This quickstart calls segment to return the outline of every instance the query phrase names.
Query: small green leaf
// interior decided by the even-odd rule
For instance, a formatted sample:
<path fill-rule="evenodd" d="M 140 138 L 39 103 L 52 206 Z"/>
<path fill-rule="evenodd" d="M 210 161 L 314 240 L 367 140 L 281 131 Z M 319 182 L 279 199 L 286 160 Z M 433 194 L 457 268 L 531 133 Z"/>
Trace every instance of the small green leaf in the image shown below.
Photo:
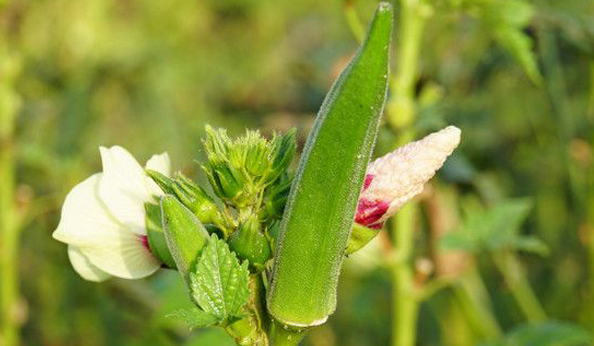
<path fill-rule="evenodd" d="M 526 251 L 542 255 L 546 255 L 548 251 L 546 244 L 534 237 L 520 234 L 521 226 L 530 212 L 532 205 L 528 199 L 511 199 L 499 203 L 485 210 L 473 203 L 467 203 L 464 207 L 466 213 L 464 222 L 457 231 L 452 232 L 443 237 L 440 242 L 441 249 L 468 251 L 470 252 L 493 251 L 504 249 L 513 249 Z"/>
<path fill-rule="evenodd" d="M 219 240 L 216 235 L 212 235 L 201 256 L 194 272 L 190 273 L 191 293 L 194 300 L 203 310 L 222 320 L 231 317 L 241 317 L 241 309 L 247 302 L 249 298 L 249 281 L 248 262 L 244 261 L 241 265 L 235 254 L 230 251 L 228 246 L 223 240 Z"/>
<path fill-rule="evenodd" d="M 188 325 L 190 329 L 198 328 L 202 328 L 214 325 L 220 322 L 221 320 L 215 316 L 204 311 L 198 308 L 189 308 L 176 310 L 166 316 L 168 318 L 181 319 Z"/>

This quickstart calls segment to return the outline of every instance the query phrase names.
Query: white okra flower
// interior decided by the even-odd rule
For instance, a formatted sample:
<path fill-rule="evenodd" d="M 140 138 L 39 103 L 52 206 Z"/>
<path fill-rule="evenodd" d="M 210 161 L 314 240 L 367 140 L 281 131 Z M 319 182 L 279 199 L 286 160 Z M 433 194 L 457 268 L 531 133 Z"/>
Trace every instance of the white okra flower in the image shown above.
<path fill-rule="evenodd" d="M 161 265 L 149 248 L 146 233 L 144 204 L 153 200 L 153 196 L 159 196 L 163 194 L 159 187 L 146 175 L 144 169 L 127 150 L 117 145 L 110 148 L 100 147 L 103 172 L 94 174 L 74 187 L 67 195 L 62 209 L 61 220 L 53 235 L 55 239 L 68 244 L 68 254 L 73 267 L 84 279 L 92 281 L 102 281 L 112 276 L 130 279 L 142 278 L 154 273 Z M 145 167 L 166 175 L 170 175 L 170 160 L 167 153 L 161 153 L 148 160 Z"/>
<path fill-rule="evenodd" d="M 442 166 L 446 159 L 459 144 L 461 132 L 459 128 L 451 125 L 439 131 L 431 134 L 420 140 L 408 144 L 376 160 L 369 165 L 363 190 L 360 197 L 355 221 L 364 226 L 379 229 L 387 219 L 393 215 L 409 200 L 421 192 L 425 183 L 432 178 L 436 171 Z"/>

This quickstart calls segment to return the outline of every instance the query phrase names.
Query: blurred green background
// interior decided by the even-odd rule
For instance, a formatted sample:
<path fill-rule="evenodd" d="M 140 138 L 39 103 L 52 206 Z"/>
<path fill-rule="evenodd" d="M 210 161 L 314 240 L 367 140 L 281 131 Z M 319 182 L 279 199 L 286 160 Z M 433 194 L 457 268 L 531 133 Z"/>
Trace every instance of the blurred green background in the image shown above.
<path fill-rule="evenodd" d="M 202 159 L 201 140 L 205 124 L 229 128 L 234 135 L 246 128 L 260 128 L 265 133 L 297 126 L 302 141 L 332 81 L 358 45 L 347 20 L 345 9 L 367 23 L 377 3 L 372 0 L 343 1 L 201 0 L 17 0 L 0 2 L 0 113 L 16 115 L 14 131 L 7 122 L 0 122 L 3 148 L 15 154 L 15 212 L 20 219 L 21 242 L 17 265 L 20 285 L 18 307 L 12 310 L 21 324 L 22 345 L 234 345 L 221 329 L 190 331 L 183 325 L 164 317 L 169 311 L 189 303 L 179 276 L 167 269 L 144 281 L 112 280 L 101 285 L 84 281 L 71 269 L 64 245 L 52 239 L 64 197 L 75 184 L 100 169 L 98 145 L 122 145 L 143 162 L 153 153 L 169 151 L 173 168 L 205 181 L 195 161 Z M 456 278 L 469 271 L 481 282 L 460 288 L 455 283 L 438 291 L 420 306 L 417 345 L 475 345 L 496 340 L 507 332 L 518 333 L 528 320 L 514 297 L 500 254 L 512 254 L 522 266 L 518 272 L 529 281 L 549 320 L 563 321 L 540 325 L 539 338 L 545 342 L 565 332 L 572 337 L 553 345 L 584 345 L 594 327 L 594 187 L 592 144 L 594 137 L 594 2 L 590 0 L 528 1 L 533 11 L 528 22 L 517 28 L 522 38 L 533 42 L 528 59 L 510 45 L 498 23 L 513 19 L 514 10 L 498 16 L 483 15 L 463 1 L 431 1 L 434 15 L 427 21 L 418 59 L 419 71 L 414 90 L 419 103 L 417 118 L 409 126 L 418 136 L 452 123 L 462 129 L 462 145 L 419 200 L 421 215 L 415 249 L 416 277 L 421 284 L 428 277 Z M 303 344 L 313 346 L 389 345 L 391 337 L 391 275 L 382 257 L 384 236 L 362 253 L 347 259 L 340 284 L 338 310 L 326 325 L 314 330 Z M 517 197 L 524 197 L 529 205 L 513 230 L 535 241 L 532 245 L 472 246 L 459 239 L 450 239 L 456 251 L 436 245 L 441 234 L 470 227 L 468 215 L 485 215 L 478 220 L 505 218 L 489 209 Z M 497 320 L 495 332 L 485 332 L 472 308 L 472 297 L 477 297 Z M 400 133 L 384 128 L 377 153 L 391 150 Z M 0 174 L 0 190 L 12 188 Z M 395 52 L 399 49 L 399 37 L 396 31 Z M 521 343 L 517 345 L 550 345 L 546 343 Z"/>

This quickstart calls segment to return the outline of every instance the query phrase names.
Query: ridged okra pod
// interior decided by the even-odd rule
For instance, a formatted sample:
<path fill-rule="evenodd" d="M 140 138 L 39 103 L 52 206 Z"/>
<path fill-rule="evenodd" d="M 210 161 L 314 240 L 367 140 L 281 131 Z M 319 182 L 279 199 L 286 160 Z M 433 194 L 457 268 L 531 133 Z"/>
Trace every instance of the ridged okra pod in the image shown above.
<path fill-rule="evenodd" d="M 327 94 L 308 139 L 288 199 L 279 234 L 273 272 L 267 297 L 269 311 L 280 323 L 300 328 L 322 324 L 335 309 L 338 278 L 364 177 L 375 143 L 381 115 L 386 98 L 393 11 L 389 4 L 381 3 L 370 25 L 365 41 Z"/>

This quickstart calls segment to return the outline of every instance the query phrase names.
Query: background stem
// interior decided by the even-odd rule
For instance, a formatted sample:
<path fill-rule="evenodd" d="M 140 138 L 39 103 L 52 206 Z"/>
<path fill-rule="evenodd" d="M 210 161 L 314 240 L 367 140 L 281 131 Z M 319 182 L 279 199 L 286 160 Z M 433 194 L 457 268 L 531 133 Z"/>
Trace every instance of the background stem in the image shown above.
<path fill-rule="evenodd" d="M 514 253 L 508 251 L 494 256 L 494 260 L 499 270 L 503 276 L 510 289 L 513 296 L 526 318 L 531 322 L 545 320 L 547 316 L 531 286 L 527 279 L 524 271 L 518 259 Z"/>
<path fill-rule="evenodd" d="M 5 78 L 10 75 L 11 69 L 14 62 L 10 56 L 0 46 L 0 67 L 3 77 L 0 81 L 0 96 L 8 106 L 0 107 L 0 334 L 1 344 L 5 346 L 14 346 L 19 344 L 19 338 L 18 303 L 19 299 L 18 268 L 19 230 L 15 200 L 15 147 L 13 134 L 17 107 L 16 95 L 12 93 L 11 77 Z M 15 106 L 11 106 L 12 101 Z"/>
<path fill-rule="evenodd" d="M 486 287 L 477 269 L 472 267 L 462 276 L 457 284 L 453 286 L 453 291 L 464 312 L 467 316 L 467 320 L 482 340 L 488 340 L 498 338 L 502 333 L 501 328 L 492 312 L 492 307 Z"/>
<path fill-rule="evenodd" d="M 417 211 L 417 205 L 413 203 L 409 203 L 403 209 L 399 211 L 396 221 L 395 232 L 395 242 L 396 258 L 393 269 L 393 310 L 394 314 L 393 321 L 393 345 L 398 346 L 410 346 L 415 344 L 416 330 L 416 325 L 418 310 L 418 302 L 416 298 L 415 292 L 413 272 L 410 261 L 412 247 L 414 239 L 415 222 Z"/>
<path fill-rule="evenodd" d="M 427 13 L 424 13 L 423 8 L 428 6 L 422 1 L 418 0 L 399 0 L 398 36 L 397 45 L 398 49 L 396 58 L 397 64 L 396 72 L 391 84 L 392 98 L 387 107 L 387 118 L 394 132 L 400 132 L 397 145 L 405 143 L 414 138 L 414 131 L 412 127 L 416 116 L 415 97 L 415 87 L 418 77 L 418 60 Z M 397 346 L 414 346 L 416 338 L 416 328 L 419 305 L 419 300 L 415 298 L 414 276 L 411 260 L 418 206 L 414 203 L 409 203 L 401 210 L 396 215 L 393 231 L 395 242 L 395 248 L 396 260 L 393 266 L 393 310 L 392 345 Z"/>

